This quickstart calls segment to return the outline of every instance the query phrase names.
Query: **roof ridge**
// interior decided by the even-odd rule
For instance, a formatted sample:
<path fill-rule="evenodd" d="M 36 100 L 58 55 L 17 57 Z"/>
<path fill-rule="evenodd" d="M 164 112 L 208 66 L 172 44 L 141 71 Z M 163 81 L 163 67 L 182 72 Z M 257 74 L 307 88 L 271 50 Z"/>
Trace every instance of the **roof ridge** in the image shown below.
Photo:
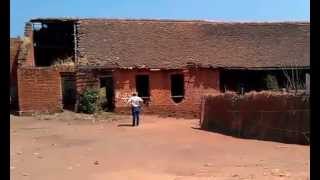
<path fill-rule="evenodd" d="M 157 22 L 202 22 L 206 23 L 225 24 L 308 24 L 311 22 L 307 21 L 288 21 L 290 20 L 284 21 L 246 21 L 242 20 L 240 21 L 220 20 L 200 19 L 175 19 L 155 18 L 108 18 L 104 17 L 96 18 L 91 17 L 93 18 L 88 17 L 88 18 L 68 17 L 60 17 L 53 18 L 55 17 L 51 17 L 47 18 L 34 18 L 29 21 L 51 21 L 49 20 L 56 21 L 77 21 L 82 20 L 91 21 L 89 20 L 96 21 L 136 21 Z"/>

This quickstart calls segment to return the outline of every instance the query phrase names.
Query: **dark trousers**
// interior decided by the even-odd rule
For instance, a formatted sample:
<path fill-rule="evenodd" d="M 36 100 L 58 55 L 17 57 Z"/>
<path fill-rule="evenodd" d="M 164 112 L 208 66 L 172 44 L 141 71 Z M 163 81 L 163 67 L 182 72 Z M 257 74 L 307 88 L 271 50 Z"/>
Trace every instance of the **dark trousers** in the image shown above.
<path fill-rule="evenodd" d="M 139 125 L 139 121 L 140 107 L 132 107 L 132 114 L 133 122 L 133 126 L 137 125 L 138 126 Z"/>

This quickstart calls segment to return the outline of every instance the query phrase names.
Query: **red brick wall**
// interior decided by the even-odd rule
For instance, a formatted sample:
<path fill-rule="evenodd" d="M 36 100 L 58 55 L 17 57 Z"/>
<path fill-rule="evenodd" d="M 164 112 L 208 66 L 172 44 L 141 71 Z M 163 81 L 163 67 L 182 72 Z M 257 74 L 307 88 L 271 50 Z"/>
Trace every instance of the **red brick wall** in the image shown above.
<path fill-rule="evenodd" d="M 201 96 L 207 94 L 216 94 L 220 92 L 219 87 L 219 72 L 216 70 L 202 69 L 197 70 L 166 71 L 147 71 L 125 70 L 116 70 L 113 75 L 115 81 L 116 103 L 116 110 L 120 111 L 127 110 L 127 106 L 126 101 L 127 99 L 135 89 L 135 75 L 140 74 L 148 74 L 150 83 L 150 92 L 151 100 L 148 106 L 144 106 L 144 111 L 159 114 L 177 116 L 185 116 L 199 117 L 200 111 L 200 106 Z M 184 73 L 185 91 L 185 98 L 181 103 L 176 103 L 172 100 L 171 95 L 171 88 L 170 75 L 175 73 Z"/>
<path fill-rule="evenodd" d="M 18 68 L 18 87 L 19 105 L 19 109 L 21 113 L 46 112 L 57 112 L 61 111 L 62 107 L 62 103 L 60 70 L 57 68 L 36 68 Z"/>
<path fill-rule="evenodd" d="M 85 71 L 83 70 L 76 72 L 76 81 L 77 91 L 80 95 L 85 89 L 90 88 L 98 88 L 99 86 L 99 80 L 97 76 L 92 71 L 88 70 Z"/>
<path fill-rule="evenodd" d="M 277 93 L 262 92 L 260 93 L 248 93 L 243 96 L 239 96 L 235 94 L 224 94 L 216 96 L 208 96 L 204 98 L 203 105 L 201 111 L 201 127 L 203 128 L 230 135 L 234 135 L 238 137 L 249 138 L 278 141 L 288 143 L 309 144 L 308 140 L 310 124 L 310 112 L 309 97 L 302 95 L 285 94 Z"/>
<path fill-rule="evenodd" d="M 219 87 L 219 74 L 218 70 L 201 69 L 197 70 L 170 70 L 160 71 L 138 70 L 121 70 L 117 69 L 112 72 L 114 82 L 116 110 L 118 112 L 129 112 L 127 103 L 127 98 L 131 96 L 132 92 L 136 91 L 135 76 L 139 74 L 145 74 L 149 75 L 150 91 L 151 100 L 149 104 L 144 106 L 144 112 L 149 113 L 162 114 L 168 116 L 200 117 L 200 103 L 202 95 L 211 94 L 216 94 L 220 92 Z M 77 86 L 77 91 L 80 95 L 85 88 L 99 88 L 99 76 L 107 73 L 106 71 L 87 69 L 88 70 L 83 69 L 78 71 L 76 80 Z M 179 103 L 174 102 L 171 97 L 171 88 L 170 75 L 176 73 L 184 73 L 185 91 L 185 99 Z"/>

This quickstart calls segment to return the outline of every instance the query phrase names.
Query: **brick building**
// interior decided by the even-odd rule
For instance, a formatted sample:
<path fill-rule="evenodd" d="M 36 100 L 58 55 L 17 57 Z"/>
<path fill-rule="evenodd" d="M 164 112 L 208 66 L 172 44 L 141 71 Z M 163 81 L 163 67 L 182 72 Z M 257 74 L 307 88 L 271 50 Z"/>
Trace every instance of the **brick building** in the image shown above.
<path fill-rule="evenodd" d="M 145 100 L 145 111 L 157 113 L 181 113 L 185 115 L 198 115 L 202 95 L 220 93 L 226 90 L 236 90 L 242 84 L 245 91 L 256 90 L 262 90 L 266 88 L 261 82 L 266 75 L 271 74 L 278 79 L 280 86 L 285 86 L 285 78 L 282 71 L 296 69 L 301 80 L 309 70 L 309 23 L 303 22 L 257 23 L 221 23 L 206 21 L 150 20 L 106 19 L 79 19 L 57 18 L 41 18 L 32 20 L 25 25 L 25 36 L 17 57 L 18 67 L 17 73 L 18 91 L 18 111 L 22 113 L 45 112 L 55 112 L 60 111 L 64 108 L 74 107 L 80 94 L 87 88 L 96 88 L 105 87 L 110 110 L 125 111 L 127 107 L 126 99 L 133 91 L 137 91 Z"/>

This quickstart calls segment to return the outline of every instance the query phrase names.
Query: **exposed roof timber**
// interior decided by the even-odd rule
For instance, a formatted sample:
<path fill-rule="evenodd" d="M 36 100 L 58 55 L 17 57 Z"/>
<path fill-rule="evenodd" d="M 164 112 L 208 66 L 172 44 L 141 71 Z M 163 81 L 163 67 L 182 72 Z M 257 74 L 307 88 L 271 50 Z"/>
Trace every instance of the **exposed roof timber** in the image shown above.
<path fill-rule="evenodd" d="M 40 22 L 73 22 L 78 20 L 80 19 L 74 18 L 34 18 L 36 19 L 32 19 L 29 21 L 33 23 Z"/>

